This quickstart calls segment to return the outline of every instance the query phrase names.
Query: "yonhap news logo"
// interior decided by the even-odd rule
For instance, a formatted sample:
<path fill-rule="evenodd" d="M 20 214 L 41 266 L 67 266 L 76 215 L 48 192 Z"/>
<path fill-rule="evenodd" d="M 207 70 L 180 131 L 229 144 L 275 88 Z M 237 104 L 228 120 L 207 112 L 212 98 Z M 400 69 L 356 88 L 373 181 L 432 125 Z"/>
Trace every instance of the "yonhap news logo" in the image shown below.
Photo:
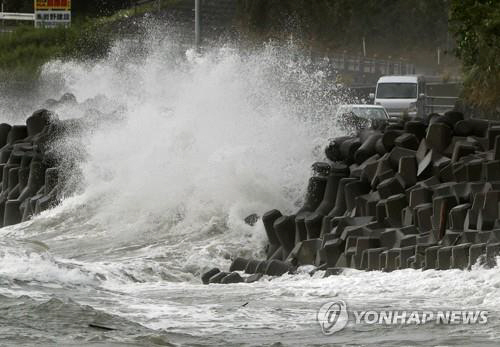
<path fill-rule="evenodd" d="M 345 328 L 350 320 L 355 324 L 364 324 L 371 325 L 375 324 L 384 325 L 420 325 L 429 323 L 442 324 L 446 325 L 451 324 L 457 325 L 464 324 L 486 324 L 488 321 L 488 311 L 475 310 L 473 311 L 469 310 L 425 311 L 377 310 L 361 311 L 355 311 L 349 312 L 346 303 L 342 300 L 338 300 L 325 303 L 319 309 L 317 313 L 317 320 L 324 335 L 331 335 Z"/>
<path fill-rule="evenodd" d="M 325 335 L 330 335 L 345 328 L 348 322 L 348 313 L 346 303 L 341 300 L 332 302 L 328 302 L 321 306 L 317 313 L 317 319 L 321 327 L 322 331 Z"/>

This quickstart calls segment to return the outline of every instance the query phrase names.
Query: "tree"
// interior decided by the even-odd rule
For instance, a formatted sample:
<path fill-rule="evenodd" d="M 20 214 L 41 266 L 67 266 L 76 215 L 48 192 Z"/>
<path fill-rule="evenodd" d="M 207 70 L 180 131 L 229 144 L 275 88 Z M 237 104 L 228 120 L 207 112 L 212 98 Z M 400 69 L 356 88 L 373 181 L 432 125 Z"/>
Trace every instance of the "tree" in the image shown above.
<path fill-rule="evenodd" d="M 455 34 L 457 42 L 456 54 L 462 60 L 464 72 L 464 94 L 470 103 L 487 109 L 500 111 L 500 2 L 496 0 L 451 0 L 450 19 L 451 28 Z"/>

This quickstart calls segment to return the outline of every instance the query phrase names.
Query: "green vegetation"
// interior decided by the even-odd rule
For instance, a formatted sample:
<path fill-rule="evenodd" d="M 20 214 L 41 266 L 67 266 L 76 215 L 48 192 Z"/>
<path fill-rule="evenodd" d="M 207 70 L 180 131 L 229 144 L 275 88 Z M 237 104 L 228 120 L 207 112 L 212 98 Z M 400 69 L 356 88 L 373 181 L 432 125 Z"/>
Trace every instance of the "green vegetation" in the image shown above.
<path fill-rule="evenodd" d="M 67 29 L 63 28 L 49 29 L 36 29 L 24 26 L 19 28 L 13 32 L 4 34 L 0 36 L 0 71 L 9 73 L 9 75 L 22 80 L 36 78 L 38 70 L 43 64 L 51 59 L 61 58 L 95 57 L 105 53 L 109 47 L 111 40 L 111 36 L 108 30 L 97 30 L 96 26 L 91 24 L 80 24 Z"/>
<path fill-rule="evenodd" d="M 464 95 L 471 104 L 487 109 L 500 111 L 500 2 L 496 0 L 451 0 L 450 17 L 451 27 L 457 38 L 457 55 L 463 61 L 464 77 Z"/>
<path fill-rule="evenodd" d="M 240 0 L 242 27 L 252 34 L 262 37 L 286 37 L 291 35 L 302 40 L 309 46 L 338 51 L 346 50 L 354 54 L 362 53 L 361 42 L 365 38 L 368 53 L 371 57 L 375 53 L 386 56 L 400 57 L 412 57 L 418 52 L 424 50 L 435 52 L 438 46 L 445 50 L 448 44 L 448 6 L 446 0 L 304 0 L 289 1 L 268 0 Z"/>
<path fill-rule="evenodd" d="M 157 9 L 155 2 L 137 7 L 120 10 L 109 16 L 80 18 L 75 21 L 70 28 L 36 29 L 31 26 L 23 25 L 10 33 L 0 33 L 0 77 L 19 80 L 33 80 L 37 78 L 40 67 L 51 59 L 89 59 L 102 57 L 108 52 L 110 47 L 121 31 L 120 24 L 132 17 Z M 176 0 L 162 0 L 161 7 L 166 7 L 176 2 Z"/>

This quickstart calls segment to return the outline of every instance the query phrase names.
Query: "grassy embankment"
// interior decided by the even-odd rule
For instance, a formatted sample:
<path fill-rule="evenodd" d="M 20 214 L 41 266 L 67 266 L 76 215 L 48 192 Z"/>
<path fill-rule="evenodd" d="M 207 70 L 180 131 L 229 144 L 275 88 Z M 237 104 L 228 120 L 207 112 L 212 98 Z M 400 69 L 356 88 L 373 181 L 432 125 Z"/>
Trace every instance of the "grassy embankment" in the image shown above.
<path fill-rule="evenodd" d="M 107 53 L 114 39 L 116 39 L 120 32 L 117 28 L 122 23 L 134 16 L 138 16 L 148 12 L 157 10 L 157 3 L 152 3 L 137 7 L 119 11 L 111 16 L 77 20 L 70 28 L 36 29 L 29 25 L 20 25 L 11 33 L 0 33 L 0 80 L 9 80 L 28 81 L 36 79 L 42 65 L 53 59 L 85 59 L 102 57 Z M 161 0 L 162 9 L 177 2 L 176 0 Z"/>

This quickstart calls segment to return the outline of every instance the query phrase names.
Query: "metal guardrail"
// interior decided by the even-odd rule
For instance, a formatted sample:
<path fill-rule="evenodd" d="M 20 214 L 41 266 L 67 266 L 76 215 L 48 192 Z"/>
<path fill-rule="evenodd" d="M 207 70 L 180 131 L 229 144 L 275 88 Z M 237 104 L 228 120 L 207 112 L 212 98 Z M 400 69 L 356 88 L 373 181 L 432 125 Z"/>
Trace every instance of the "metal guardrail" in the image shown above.
<path fill-rule="evenodd" d="M 0 20 L 10 20 L 29 21 L 34 21 L 35 19 L 35 14 L 33 13 L 14 13 L 4 12 L 0 12 Z"/>
<path fill-rule="evenodd" d="M 452 96 L 425 96 L 425 103 L 424 107 L 427 113 L 441 112 L 442 113 L 451 110 L 455 107 L 455 102 L 460 98 Z"/>
<path fill-rule="evenodd" d="M 395 60 L 386 60 L 356 56 L 334 54 L 331 59 L 335 67 L 339 70 L 365 73 L 369 74 L 388 75 L 404 75 L 415 74 L 415 65 L 413 64 Z"/>

